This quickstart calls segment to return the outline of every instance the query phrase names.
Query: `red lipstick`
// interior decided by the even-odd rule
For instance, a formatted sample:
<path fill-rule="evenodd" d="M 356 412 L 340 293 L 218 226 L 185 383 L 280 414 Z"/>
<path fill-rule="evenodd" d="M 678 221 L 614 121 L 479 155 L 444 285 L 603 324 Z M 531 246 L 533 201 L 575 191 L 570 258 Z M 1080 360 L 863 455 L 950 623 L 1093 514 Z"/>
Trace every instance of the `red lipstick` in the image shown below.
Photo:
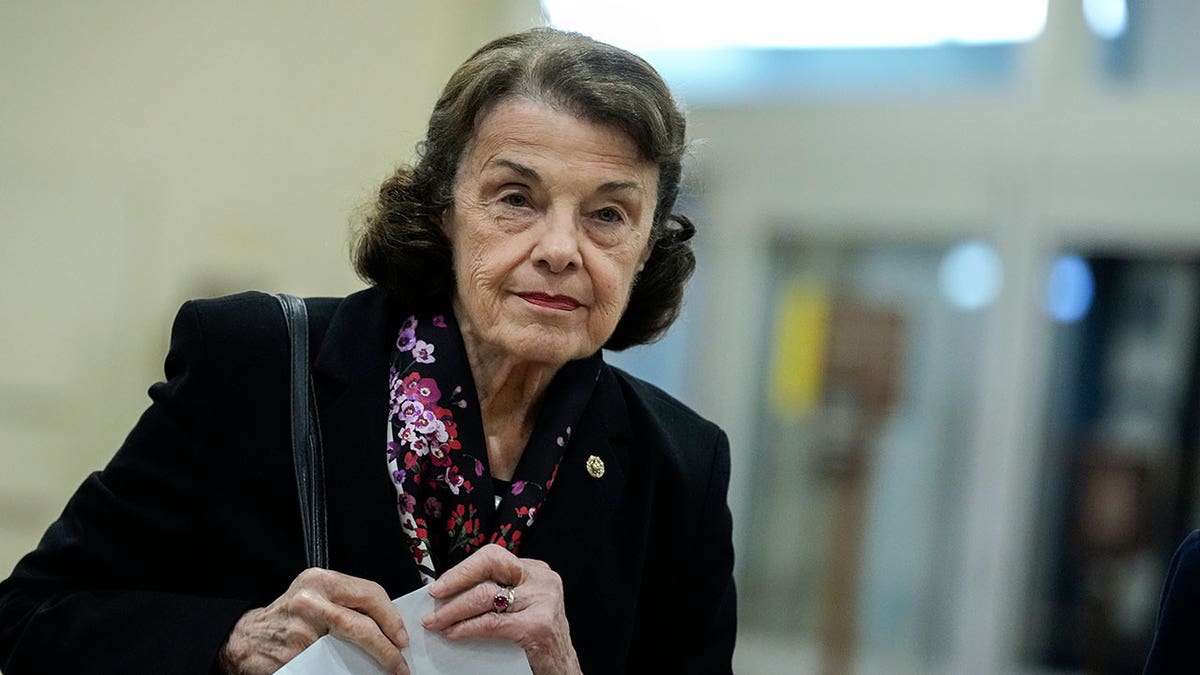
<path fill-rule="evenodd" d="M 551 295 L 543 293 L 529 292 L 531 293 L 517 293 L 521 298 L 530 303 L 540 306 L 563 311 L 571 311 L 578 308 L 581 304 L 579 301 L 572 297 L 563 295 Z"/>

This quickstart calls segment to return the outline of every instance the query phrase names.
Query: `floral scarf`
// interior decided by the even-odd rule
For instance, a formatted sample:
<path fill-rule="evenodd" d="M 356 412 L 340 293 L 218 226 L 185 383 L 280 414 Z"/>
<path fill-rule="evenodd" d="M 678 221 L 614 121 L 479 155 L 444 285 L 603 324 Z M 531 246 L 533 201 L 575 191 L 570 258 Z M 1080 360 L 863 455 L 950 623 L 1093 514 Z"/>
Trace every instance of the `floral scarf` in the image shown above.
<path fill-rule="evenodd" d="M 537 422 L 505 495 L 494 494 L 478 400 L 461 333 L 451 313 L 410 315 L 400 326 L 391 368 L 386 462 L 397 493 L 397 505 L 403 530 L 422 579 L 427 584 L 487 543 L 498 543 L 516 554 L 544 505 L 570 437 L 594 389 L 602 363 L 600 355 L 568 363 L 556 375 L 545 394 Z"/>

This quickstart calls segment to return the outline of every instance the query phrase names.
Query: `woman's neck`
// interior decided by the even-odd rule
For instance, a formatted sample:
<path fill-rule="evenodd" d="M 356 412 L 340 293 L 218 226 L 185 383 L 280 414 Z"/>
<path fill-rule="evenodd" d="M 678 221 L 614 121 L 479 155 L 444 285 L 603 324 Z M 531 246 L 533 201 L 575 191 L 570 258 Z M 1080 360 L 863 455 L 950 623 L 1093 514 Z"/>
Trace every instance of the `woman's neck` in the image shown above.
<path fill-rule="evenodd" d="M 464 343 L 477 391 L 489 462 L 492 475 L 503 480 L 510 480 L 520 459 L 533 428 L 545 392 L 559 367 L 555 365 L 523 360 L 484 344 L 460 318 Z"/>

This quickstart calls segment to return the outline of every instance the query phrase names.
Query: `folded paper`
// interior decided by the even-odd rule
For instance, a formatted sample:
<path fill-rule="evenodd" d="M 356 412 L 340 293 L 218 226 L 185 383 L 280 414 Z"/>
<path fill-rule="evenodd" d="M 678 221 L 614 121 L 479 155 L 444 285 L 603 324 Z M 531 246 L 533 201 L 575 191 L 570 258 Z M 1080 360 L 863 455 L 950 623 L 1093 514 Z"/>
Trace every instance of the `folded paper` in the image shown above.
<path fill-rule="evenodd" d="M 490 675 L 532 675 L 527 659 L 522 649 L 512 642 L 496 640 L 449 641 L 436 632 L 426 631 L 419 620 L 434 610 L 436 602 L 423 587 L 393 601 L 401 616 L 409 636 L 409 645 L 402 652 L 412 675 L 467 675 L 475 673 Z M 387 675 L 385 670 L 362 649 L 351 643 L 330 635 L 320 638 L 277 672 L 283 675 Z"/>

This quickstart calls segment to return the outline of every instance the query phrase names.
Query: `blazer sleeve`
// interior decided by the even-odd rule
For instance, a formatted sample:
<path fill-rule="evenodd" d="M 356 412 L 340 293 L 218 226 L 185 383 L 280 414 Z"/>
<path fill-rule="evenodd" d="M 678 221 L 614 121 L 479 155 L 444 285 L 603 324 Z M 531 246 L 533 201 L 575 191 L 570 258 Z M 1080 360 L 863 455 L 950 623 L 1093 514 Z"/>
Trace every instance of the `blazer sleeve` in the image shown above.
<path fill-rule="evenodd" d="M 1146 675 L 1173 673 L 1196 672 L 1200 667 L 1200 655 L 1196 651 L 1196 639 L 1200 632 L 1200 531 L 1193 531 L 1182 543 L 1173 556 L 1163 589 L 1154 638 L 1144 671 Z"/>
<path fill-rule="evenodd" d="M 733 646 L 737 636 L 737 592 L 733 582 L 733 521 L 727 499 L 730 476 L 730 445 L 724 431 L 718 430 L 704 453 L 689 453 L 693 460 L 709 459 L 708 465 L 697 471 L 698 506 L 675 514 L 676 524 L 691 524 L 678 530 L 678 539 L 671 539 L 671 547 L 678 551 L 669 559 L 674 561 L 663 577 L 656 574 L 653 583 L 660 586 L 651 620 L 659 626 L 642 626 L 641 631 L 649 633 L 637 638 L 638 646 L 629 664 L 630 673 L 728 674 L 733 672 Z"/>
<path fill-rule="evenodd" d="M 684 673 L 730 673 L 737 629 L 735 584 L 733 575 L 734 553 L 732 537 L 732 518 L 727 499 L 730 476 L 730 452 L 728 439 L 724 431 L 718 431 L 711 454 L 712 461 L 695 534 L 695 550 L 703 550 L 706 554 L 694 556 L 692 564 L 684 566 L 680 577 L 679 598 L 683 605 L 676 615 L 681 624 L 674 633 L 682 642 L 665 652 L 673 661 L 669 670 Z"/>
<path fill-rule="evenodd" d="M 187 303 L 177 313 L 165 367 L 166 380 L 150 387 L 151 404 L 105 469 L 89 476 L 76 491 L 57 521 L 50 526 L 36 549 L 20 561 L 10 577 L 0 584 L 0 669 L 7 674 L 75 672 L 98 673 L 208 673 L 235 622 L 251 606 L 248 600 L 203 594 L 205 530 L 200 512 L 221 488 L 210 438 L 213 393 L 219 377 L 207 361 L 204 335 L 195 303 Z"/>

